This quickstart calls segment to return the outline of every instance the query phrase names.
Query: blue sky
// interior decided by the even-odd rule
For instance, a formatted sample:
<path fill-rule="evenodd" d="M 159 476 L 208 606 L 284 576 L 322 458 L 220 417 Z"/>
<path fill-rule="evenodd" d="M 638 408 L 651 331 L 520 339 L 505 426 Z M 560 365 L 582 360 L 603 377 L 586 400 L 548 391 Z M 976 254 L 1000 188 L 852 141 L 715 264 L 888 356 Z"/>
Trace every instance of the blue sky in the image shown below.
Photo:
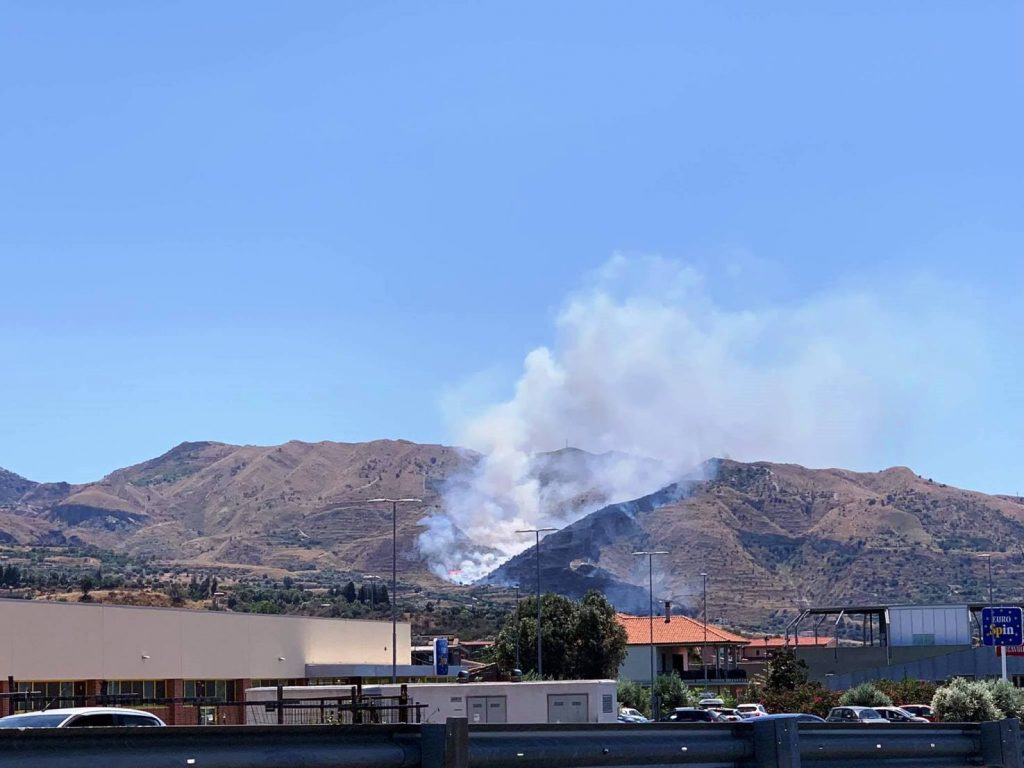
<path fill-rule="evenodd" d="M 969 397 L 926 414 L 927 439 L 868 446 L 861 468 L 900 463 L 959 485 L 1015 493 L 1024 431 L 1019 293 L 1024 271 L 1024 53 L 1021 3 L 635 3 L 39 2 L 0 0 L 0 334 L 0 465 L 35 479 L 85 481 L 195 438 L 267 444 L 293 439 L 454 439 L 442 404 L 468 381 L 483 382 L 482 401 L 509 397 L 529 350 L 552 342 L 565 299 L 615 253 L 654 254 L 700 269 L 715 304 L 730 312 L 798 306 L 817 296 L 847 289 L 897 297 L 908 282 L 938 286 L 928 301 L 963 311 L 987 356 Z"/>

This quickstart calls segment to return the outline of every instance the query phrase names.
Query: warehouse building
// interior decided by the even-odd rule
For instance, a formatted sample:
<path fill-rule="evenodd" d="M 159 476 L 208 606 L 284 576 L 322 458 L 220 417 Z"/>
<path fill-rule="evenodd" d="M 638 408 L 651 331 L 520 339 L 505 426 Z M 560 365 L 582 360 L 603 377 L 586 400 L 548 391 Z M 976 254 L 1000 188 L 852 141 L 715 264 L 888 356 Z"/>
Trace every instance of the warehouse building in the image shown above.
<path fill-rule="evenodd" d="M 142 700 L 167 700 L 148 707 L 170 724 L 195 724 L 199 722 L 244 723 L 245 691 L 253 686 L 348 681 L 361 682 L 390 677 L 392 660 L 392 627 L 390 622 L 300 617 L 24 600 L 0 600 L 0 715 L 39 706 L 41 701 L 70 706 L 122 699 L 127 705 Z M 422 676 L 423 671 L 411 666 L 410 624 L 397 624 L 397 673 L 406 679 Z"/>
<path fill-rule="evenodd" d="M 956 677 L 978 679 L 999 677 L 1001 660 L 996 649 L 981 644 L 980 613 L 985 606 L 981 604 L 949 604 L 925 606 L 853 604 L 810 608 L 800 613 L 787 629 L 787 643 L 807 665 L 809 676 L 835 690 L 843 690 L 868 680 L 912 678 L 940 682 Z M 1007 648 L 1008 676 L 1017 685 L 1024 683 L 1024 649 Z M 824 647 L 819 641 L 830 636 L 833 641 Z"/>

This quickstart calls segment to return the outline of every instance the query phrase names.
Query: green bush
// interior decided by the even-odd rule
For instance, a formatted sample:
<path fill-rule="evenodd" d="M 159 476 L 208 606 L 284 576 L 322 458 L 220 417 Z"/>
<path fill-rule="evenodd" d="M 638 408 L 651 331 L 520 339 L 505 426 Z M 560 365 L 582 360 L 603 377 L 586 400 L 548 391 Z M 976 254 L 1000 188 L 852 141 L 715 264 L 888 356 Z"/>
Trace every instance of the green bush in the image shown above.
<path fill-rule="evenodd" d="M 839 700 L 840 705 L 872 707 L 881 706 L 892 706 L 892 699 L 872 684 L 865 682 L 844 692 Z"/>
<path fill-rule="evenodd" d="M 986 682 L 996 707 L 1005 715 L 1003 716 L 1021 719 L 1024 715 L 1024 691 L 1015 687 L 1011 682 L 1000 680 Z"/>
<path fill-rule="evenodd" d="M 946 685 L 939 688 L 932 699 L 931 704 L 936 720 L 948 722 L 980 722 L 1001 719 L 1004 715 L 995 703 L 991 690 L 986 683 L 978 681 L 969 681 L 962 678 L 956 678 Z"/>
<path fill-rule="evenodd" d="M 656 686 L 661 708 L 663 714 L 676 707 L 696 706 L 699 701 L 698 692 L 686 687 L 677 673 L 673 672 L 669 674 L 659 675 L 656 680 Z"/>
<path fill-rule="evenodd" d="M 899 706 L 907 704 L 925 704 L 931 701 L 938 687 L 934 682 L 907 678 L 897 681 L 883 679 L 875 681 L 876 687 L 891 698 L 895 705 Z"/>
<path fill-rule="evenodd" d="M 617 685 L 617 695 L 619 706 L 635 708 L 646 716 L 650 718 L 650 699 L 649 688 L 644 687 L 640 683 L 630 680 L 620 680 Z"/>

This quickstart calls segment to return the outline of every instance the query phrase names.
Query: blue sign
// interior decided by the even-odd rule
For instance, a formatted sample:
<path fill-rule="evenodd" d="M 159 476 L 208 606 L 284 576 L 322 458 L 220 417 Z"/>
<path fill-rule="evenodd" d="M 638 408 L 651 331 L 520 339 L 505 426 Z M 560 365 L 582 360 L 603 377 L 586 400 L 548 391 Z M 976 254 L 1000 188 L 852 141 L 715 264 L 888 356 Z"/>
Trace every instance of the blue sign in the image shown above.
<path fill-rule="evenodd" d="M 433 642 L 434 650 L 434 674 L 437 676 L 447 676 L 449 673 L 448 638 L 435 638 Z"/>
<path fill-rule="evenodd" d="M 1024 621 L 1021 607 L 993 607 L 983 608 L 981 622 L 983 642 L 985 646 L 1019 646 L 1024 644 Z"/>

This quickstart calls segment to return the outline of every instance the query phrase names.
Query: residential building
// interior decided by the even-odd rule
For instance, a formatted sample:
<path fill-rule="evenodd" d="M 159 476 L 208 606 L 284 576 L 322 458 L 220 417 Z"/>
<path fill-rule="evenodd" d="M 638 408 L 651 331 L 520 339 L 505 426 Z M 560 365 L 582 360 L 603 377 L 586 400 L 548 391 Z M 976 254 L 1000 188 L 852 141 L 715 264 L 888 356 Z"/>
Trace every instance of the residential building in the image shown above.
<path fill-rule="evenodd" d="M 686 616 L 657 616 L 651 621 L 650 617 L 619 614 L 618 619 L 627 632 L 627 655 L 619 674 L 620 679 L 627 679 L 643 682 L 649 681 L 651 670 L 651 648 L 653 644 L 656 675 L 675 672 L 689 685 L 712 689 L 738 689 L 748 685 L 747 673 L 739 666 L 743 649 L 750 644 L 750 640 L 713 625 L 707 625 Z"/>

